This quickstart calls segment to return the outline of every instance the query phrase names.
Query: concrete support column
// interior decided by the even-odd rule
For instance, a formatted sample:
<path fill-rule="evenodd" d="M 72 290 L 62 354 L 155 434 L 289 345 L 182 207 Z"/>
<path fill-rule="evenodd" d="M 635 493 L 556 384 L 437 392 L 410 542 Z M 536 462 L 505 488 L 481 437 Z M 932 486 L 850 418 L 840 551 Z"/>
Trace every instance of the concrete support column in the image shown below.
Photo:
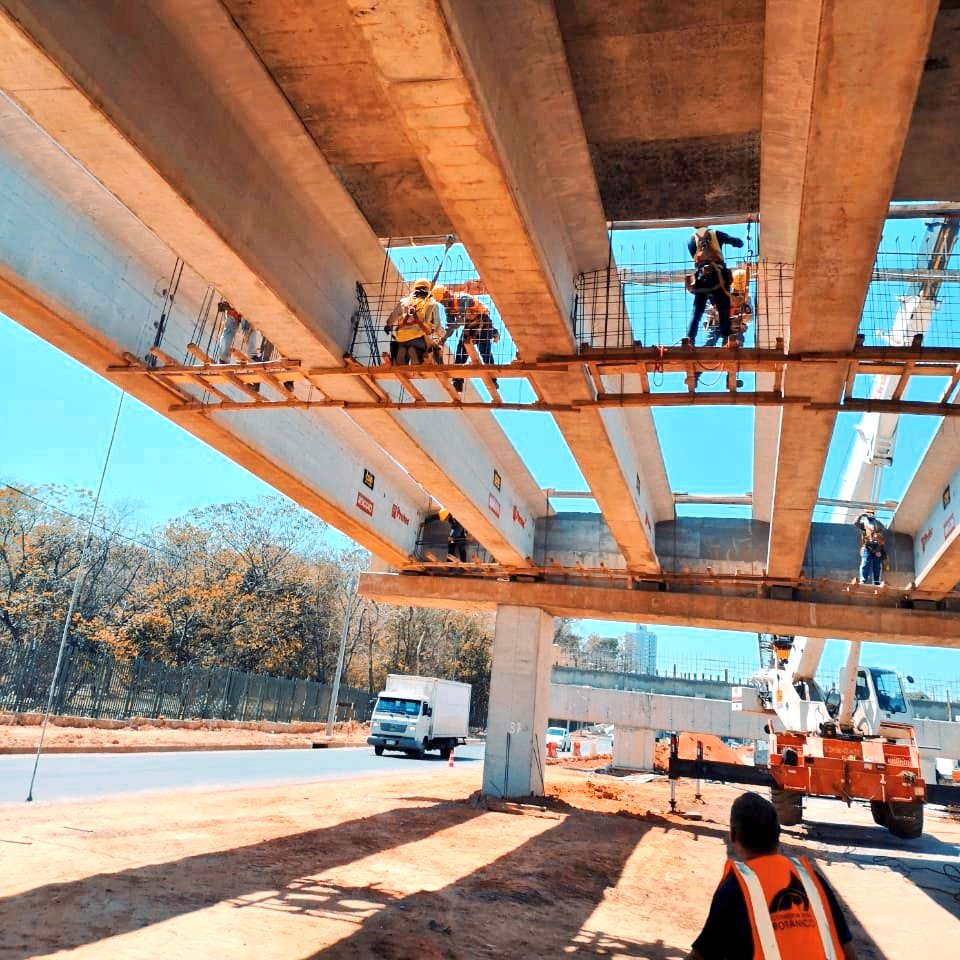
<path fill-rule="evenodd" d="M 554 618 L 539 608 L 505 605 L 498 605 L 497 610 L 482 793 L 497 797 L 542 796 L 544 791 L 545 737 L 550 696 Z"/>
<path fill-rule="evenodd" d="M 656 734 L 655 730 L 615 726 L 613 753 L 613 765 L 618 768 L 649 771 L 654 769 Z"/>

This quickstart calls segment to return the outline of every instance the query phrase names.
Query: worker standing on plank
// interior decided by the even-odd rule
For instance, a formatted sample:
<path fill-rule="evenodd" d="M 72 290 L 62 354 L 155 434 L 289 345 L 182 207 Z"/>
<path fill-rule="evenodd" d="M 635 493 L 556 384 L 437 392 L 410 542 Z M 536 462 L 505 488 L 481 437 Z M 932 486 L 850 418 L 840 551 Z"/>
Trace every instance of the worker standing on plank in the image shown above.
<path fill-rule="evenodd" d="M 884 586 L 882 577 L 887 555 L 885 544 L 885 527 L 876 517 L 874 509 L 868 508 L 856 519 L 855 524 L 860 530 L 860 558 L 859 583 Z"/>
<path fill-rule="evenodd" d="M 390 314 L 385 325 L 385 330 L 395 337 L 397 342 L 396 363 L 400 365 L 421 364 L 428 350 L 434 346 L 434 340 L 437 330 L 442 330 L 439 315 L 438 305 L 430 294 L 431 284 L 428 279 L 418 279 L 413 284 L 411 294 L 403 298 Z"/>
<path fill-rule="evenodd" d="M 452 562 L 458 559 L 463 563 L 467 562 L 466 544 L 468 539 L 468 533 L 460 522 L 447 510 L 443 509 L 439 513 L 440 519 L 449 523 L 450 527 L 448 538 L 447 561 Z"/>
<path fill-rule="evenodd" d="M 755 793 L 746 793 L 737 798 L 731 809 L 730 840 L 736 859 L 728 859 L 722 880 L 714 895 L 705 926 L 693 945 L 687 960 L 857 960 L 848 924 L 826 879 L 803 857 L 786 856 L 779 852 L 780 827 L 773 803 Z"/>
<path fill-rule="evenodd" d="M 455 364 L 467 364 L 469 357 L 466 347 L 466 343 L 474 343 L 481 358 L 485 364 L 496 364 L 492 352 L 492 344 L 499 341 L 499 333 L 495 327 L 488 308 L 476 298 L 465 292 L 460 292 L 449 286 L 439 285 L 433 288 L 432 296 L 443 305 L 450 329 L 454 325 L 464 327 L 455 356 Z M 459 378 L 452 380 L 456 392 L 462 392 L 464 380 Z M 493 378 L 494 385 L 499 386 L 497 379 Z"/>
<path fill-rule="evenodd" d="M 249 329 L 249 324 L 241 314 L 227 300 L 221 300 L 218 304 L 218 313 L 223 313 L 223 324 L 217 350 L 216 361 L 221 364 L 226 364 L 232 361 L 231 353 L 237 333 L 241 330 L 246 334 Z"/>
<path fill-rule="evenodd" d="M 702 317 L 709 302 L 716 307 L 718 318 L 718 335 L 725 345 L 731 332 L 730 312 L 731 308 L 730 292 L 733 280 L 732 272 L 727 268 L 722 253 L 722 246 L 727 245 L 739 248 L 743 246 L 743 240 L 712 228 L 699 228 L 688 241 L 688 249 L 694 261 L 694 272 L 685 278 L 686 289 L 694 295 L 694 308 L 687 336 L 691 345 L 695 345 L 696 337 Z"/>

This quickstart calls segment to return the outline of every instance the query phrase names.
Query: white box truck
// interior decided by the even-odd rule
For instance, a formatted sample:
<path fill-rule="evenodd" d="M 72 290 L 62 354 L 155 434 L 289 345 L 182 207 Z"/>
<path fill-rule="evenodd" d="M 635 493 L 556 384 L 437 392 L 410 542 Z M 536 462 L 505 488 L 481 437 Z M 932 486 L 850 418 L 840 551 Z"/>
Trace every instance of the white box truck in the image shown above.
<path fill-rule="evenodd" d="M 426 750 L 439 750 L 442 758 L 447 759 L 455 745 L 467 737 L 470 708 L 471 684 L 430 677 L 389 674 L 385 688 L 378 696 L 371 719 L 370 735 L 367 740 L 377 756 L 382 755 L 385 749 L 401 751 L 421 758 Z"/>

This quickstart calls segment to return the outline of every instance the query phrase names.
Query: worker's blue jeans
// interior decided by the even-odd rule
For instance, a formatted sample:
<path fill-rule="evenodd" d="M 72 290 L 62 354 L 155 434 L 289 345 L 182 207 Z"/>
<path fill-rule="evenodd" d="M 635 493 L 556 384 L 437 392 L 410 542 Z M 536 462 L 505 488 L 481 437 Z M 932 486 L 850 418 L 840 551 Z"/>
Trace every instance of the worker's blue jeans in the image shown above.
<path fill-rule="evenodd" d="M 861 548 L 860 582 L 866 584 L 873 584 L 877 585 L 881 584 L 883 569 L 883 556 L 876 554 L 866 545 Z"/>

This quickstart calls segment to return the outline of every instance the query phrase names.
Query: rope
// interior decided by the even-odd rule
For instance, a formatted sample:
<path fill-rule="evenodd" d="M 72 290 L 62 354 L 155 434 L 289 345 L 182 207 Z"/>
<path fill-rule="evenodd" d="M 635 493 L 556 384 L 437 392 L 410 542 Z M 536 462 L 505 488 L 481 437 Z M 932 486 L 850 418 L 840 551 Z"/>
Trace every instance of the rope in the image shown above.
<path fill-rule="evenodd" d="M 95 520 L 117 432 L 124 400 L 126 396 L 125 392 L 121 392 L 95 497 L 89 520 L 85 539 L 77 566 L 72 593 L 65 618 L 55 666 L 52 676 L 36 754 L 29 784 L 26 802 L 33 802 L 33 789 L 46 730 L 51 712 L 57 682 L 59 675 L 71 623 L 78 599 L 83 577 L 85 563 L 92 539 Z"/>

